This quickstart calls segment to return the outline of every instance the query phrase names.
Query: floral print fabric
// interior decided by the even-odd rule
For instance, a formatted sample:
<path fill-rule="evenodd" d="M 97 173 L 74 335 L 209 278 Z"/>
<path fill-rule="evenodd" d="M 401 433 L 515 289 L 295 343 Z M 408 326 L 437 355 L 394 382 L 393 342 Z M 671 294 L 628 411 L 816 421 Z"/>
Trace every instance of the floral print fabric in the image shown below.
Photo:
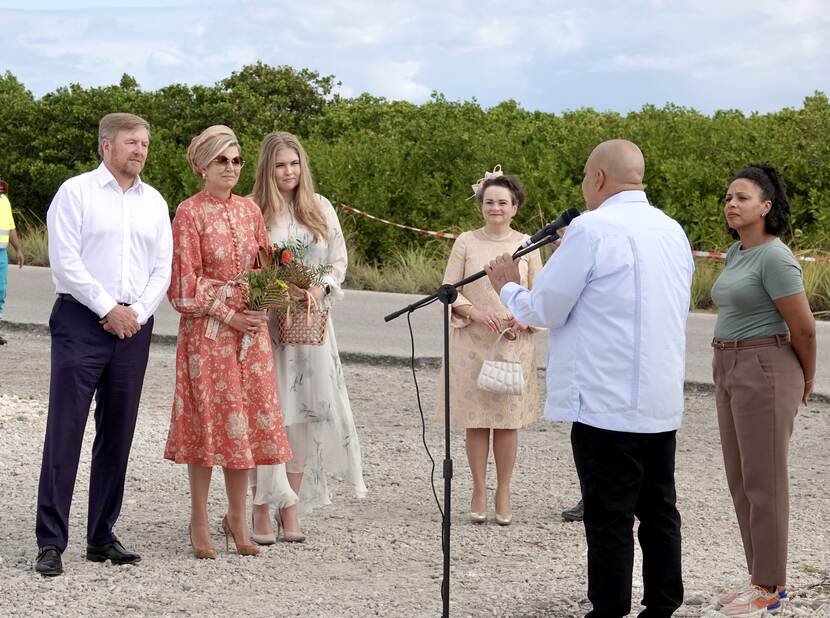
<path fill-rule="evenodd" d="M 322 346 L 284 346 L 280 343 L 273 322 L 271 331 L 277 379 L 288 435 L 295 458 L 288 466 L 288 472 L 304 472 L 298 503 L 300 510 L 307 511 L 314 507 L 330 504 L 329 475 L 349 482 L 356 497 L 364 497 L 367 492 L 362 473 L 361 452 L 338 351 L 332 319 L 329 319 L 325 341 Z M 270 242 L 280 244 L 299 242 L 309 246 L 303 260 L 307 265 L 332 264 L 332 271 L 323 278 L 331 290 L 321 304 L 322 309 L 343 297 L 342 287 L 347 267 L 346 245 L 336 213 L 328 199 L 318 195 L 317 203 L 326 219 L 329 232 L 327 238 L 314 239 L 310 231 L 295 219 L 291 205 L 268 228 Z M 288 485 L 283 468 L 259 466 L 250 483 L 257 486 L 256 504 L 269 503 L 281 508 L 298 502 L 298 498 Z"/>
<path fill-rule="evenodd" d="M 179 204 L 173 223 L 174 252 L 171 284 L 167 294 L 171 304 L 181 314 L 176 355 L 176 385 L 170 425 L 164 457 L 176 462 L 247 470 L 258 464 L 276 464 L 290 460 L 292 456 L 285 431 L 277 394 L 270 341 L 267 331 L 260 332 L 254 339 L 243 362 L 238 360 L 243 334 L 228 325 L 235 312 L 245 309 L 245 285 L 235 280 L 241 273 L 255 268 L 259 248 L 269 245 L 261 212 L 251 200 L 233 195 L 227 200 L 220 200 L 204 191 Z"/>

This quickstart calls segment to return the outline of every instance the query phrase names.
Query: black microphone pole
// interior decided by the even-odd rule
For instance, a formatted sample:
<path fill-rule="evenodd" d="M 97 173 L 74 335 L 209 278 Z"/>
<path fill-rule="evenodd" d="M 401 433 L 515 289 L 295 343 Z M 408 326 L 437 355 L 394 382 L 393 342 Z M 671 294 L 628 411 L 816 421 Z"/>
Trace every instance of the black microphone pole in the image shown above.
<path fill-rule="evenodd" d="M 443 350 L 444 372 L 444 419 L 445 441 L 445 458 L 443 464 L 444 492 L 444 505 L 442 523 L 443 577 L 441 588 L 442 602 L 442 618 L 449 618 L 450 559 L 451 491 L 452 487 L 453 467 L 450 448 L 450 392 L 449 369 L 449 323 L 450 307 L 458 295 L 457 289 L 486 275 L 484 269 L 453 284 L 444 284 L 434 293 L 384 317 L 386 323 L 405 313 L 411 313 L 437 300 L 443 304 Z M 558 235 L 554 233 L 527 247 L 520 247 L 511 255 L 514 260 L 558 239 Z"/>

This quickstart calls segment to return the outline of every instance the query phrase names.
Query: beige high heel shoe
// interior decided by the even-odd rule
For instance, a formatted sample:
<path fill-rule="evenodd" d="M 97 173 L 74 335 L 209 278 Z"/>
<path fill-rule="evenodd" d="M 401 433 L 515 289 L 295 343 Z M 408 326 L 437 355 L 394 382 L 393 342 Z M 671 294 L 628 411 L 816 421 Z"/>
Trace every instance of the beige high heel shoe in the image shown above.
<path fill-rule="evenodd" d="M 306 539 L 306 535 L 301 532 L 297 532 L 287 531 L 284 527 L 282 523 L 281 509 L 276 509 L 274 516 L 275 522 L 277 525 L 277 531 L 276 536 L 278 540 L 286 542 L 303 543 Z"/>
<path fill-rule="evenodd" d="M 487 512 L 480 512 L 470 511 L 469 516 L 471 522 L 478 524 L 483 523 L 487 521 Z"/>
<path fill-rule="evenodd" d="M 227 520 L 227 515 L 224 515 L 221 524 L 221 529 L 225 536 L 226 544 L 226 551 L 229 551 L 229 542 L 228 537 L 233 539 L 238 555 L 249 556 L 257 556 L 260 552 L 259 548 L 254 545 L 244 545 L 238 544 Z"/>
<path fill-rule="evenodd" d="M 254 531 L 254 517 L 252 512 L 251 519 L 252 517 L 252 525 L 250 538 L 255 543 L 259 545 L 272 545 L 276 543 L 276 536 L 274 532 L 267 533 L 263 534 L 259 534 Z"/>
<path fill-rule="evenodd" d="M 212 545 L 207 547 L 196 547 L 193 541 L 191 524 L 188 522 L 188 533 L 193 554 L 196 559 L 211 559 L 215 560 L 217 557 L 217 553 L 215 549 Z"/>
<path fill-rule="evenodd" d="M 512 521 L 512 513 L 503 514 L 498 512 L 498 506 L 494 518 L 495 523 L 501 526 L 509 526 Z M 496 504 L 498 504 L 498 499 L 499 491 L 497 488 L 496 497 Z M 507 506 L 510 507 L 509 492 L 508 495 L 508 502 Z"/>
<path fill-rule="evenodd" d="M 487 509 L 486 494 L 485 496 L 485 510 L 480 512 L 475 511 L 471 510 L 469 513 L 469 518 L 472 523 L 477 524 L 486 523 L 488 514 Z"/>

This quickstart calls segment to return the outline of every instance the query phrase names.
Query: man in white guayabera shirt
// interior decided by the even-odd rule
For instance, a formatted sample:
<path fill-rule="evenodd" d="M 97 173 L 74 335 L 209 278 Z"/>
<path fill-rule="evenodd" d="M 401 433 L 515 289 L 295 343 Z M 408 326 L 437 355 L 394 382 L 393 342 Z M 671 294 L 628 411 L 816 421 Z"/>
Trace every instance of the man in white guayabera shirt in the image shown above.
<path fill-rule="evenodd" d="M 531 325 L 549 328 L 546 419 L 573 422 L 571 439 L 584 496 L 584 521 L 588 551 L 588 597 L 594 608 L 586 615 L 592 618 L 618 618 L 630 613 L 634 548 L 632 533 L 635 515 L 640 521 L 638 535 L 643 555 L 644 609 L 640 617 L 669 617 L 682 603 L 680 515 L 677 511 L 674 472 L 676 437 L 684 406 L 685 325 L 688 314 L 693 263 L 689 243 L 680 225 L 649 203 L 643 189 L 644 159 L 637 145 L 624 140 L 611 140 L 596 147 L 585 164 L 582 190 L 588 211 L 572 221 L 562 242 L 528 291 L 519 285 L 518 270 L 508 254 L 485 267 L 495 290 L 516 318 Z"/>
<path fill-rule="evenodd" d="M 68 519 L 87 417 L 94 394 L 96 435 L 92 449 L 87 530 L 87 560 L 131 565 L 141 558 L 125 549 L 112 533 L 122 504 L 125 477 L 149 350 L 154 313 L 168 289 L 171 273 L 172 237 L 168 206 L 159 193 L 139 179 L 149 148 L 149 124 L 133 114 L 113 113 L 100 119 L 98 142 L 103 161 L 97 169 L 66 180 L 54 197 L 47 214 L 49 254 L 52 277 L 58 294 L 50 319 L 51 363 L 49 406 L 38 495 L 36 532 L 39 551 L 35 570 L 47 577 L 63 573 L 61 555 L 68 543 Z"/>

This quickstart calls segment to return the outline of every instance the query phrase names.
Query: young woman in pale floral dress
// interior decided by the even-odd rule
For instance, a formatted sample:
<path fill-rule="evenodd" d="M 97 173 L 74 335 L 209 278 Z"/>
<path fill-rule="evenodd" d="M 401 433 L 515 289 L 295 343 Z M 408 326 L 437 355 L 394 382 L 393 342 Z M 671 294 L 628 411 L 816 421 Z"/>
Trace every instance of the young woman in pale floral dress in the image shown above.
<path fill-rule="evenodd" d="M 194 172 L 204 178 L 204 189 L 178 206 L 173 224 L 174 257 L 168 299 L 181 316 L 177 343 L 175 395 L 164 458 L 188 465 L 191 496 L 191 520 L 188 526 L 194 555 L 198 558 L 216 558 L 208 526 L 207 501 L 213 466 L 223 467 L 228 501 L 227 514 L 221 522 L 226 537 L 232 537 L 240 555 L 257 555 L 258 548 L 249 544 L 246 513 L 247 471 L 258 464 L 278 464 L 292 458 L 274 385 L 274 369 L 264 312 L 245 310 L 246 290 L 238 275 L 255 268 L 260 249 L 269 247 L 264 222 L 258 207 L 250 199 L 231 194 L 242 165 L 237 138 L 229 128 L 218 124 L 205 130 L 191 142 L 187 158 Z M 254 338 L 244 361 L 239 361 L 240 344 L 245 334 Z"/>
<path fill-rule="evenodd" d="M 466 428 L 466 451 L 473 482 L 470 517 L 473 524 L 487 521 L 486 474 L 492 433 L 492 449 L 496 466 L 495 522 L 503 526 L 512 522 L 511 492 L 510 485 L 518 447 L 518 429 L 534 422 L 539 416 L 533 329 L 515 319 L 501 302 L 486 276 L 459 289 L 459 294 L 452 306 L 450 344 L 451 426 Z M 492 259 L 505 253 L 512 253 L 529 237 L 511 228 L 512 219 L 524 201 L 524 192 L 517 178 L 507 175 L 490 176 L 477 187 L 476 194 L 484 220 L 483 228 L 462 233 L 453 246 L 444 277 L 444 283 L 453 283 L 479 271 Z M 493 394 L 477 388 L 477 378 L 484 360 L 488 359 L 499 335 L 505 328 L 510 330 L 498 345 L 498 353 L 521 364 L 525 384 L 522 395 Z M 535 251 L 519 259 L 523 286 L 530 288 L 542 266 L 539 252 Z M 444 423 L 443 366 L 436 418 Z"/>
<path fill-rule="evenodd" d="M 327 479 L 330 474 L 349 483 L 357 497 L 365 497 L 360 448 L 344 379 L 332 322 L 330 318 L 325 340 L 322 346 L 282 345 L 272 322 L 271 334 L 279 395 L 294 458 L 284 466 L 259 466 L 249 476 L 254 496 L 253 519 L 254 540 L 262 544 L 272 543 L 278 538 L 289 541 L 305 540 L 298 521 L 297 506 L 304 510 L 331 503 Z M 326 198 L 315 193 L 306 153 L 296 137 L 289 133 L 275 131 L 263 139 L 252 197 L 262 210 L 271 242 L 276 244 L 297 243 L 309 246 L 303 260 L 309 267 L 328 263 L 332 267 L 320 286 L 308 290 L 321 308 L 330 307 L 344 295 L 341 289 L 347 266 L 346 244 L 334 208 Z M 276 536 L 269 520 L 269 506 L 275 507 Z M 298 301 L 307 302 L 305 292 L 295 288 L 291 292 Z"/>

